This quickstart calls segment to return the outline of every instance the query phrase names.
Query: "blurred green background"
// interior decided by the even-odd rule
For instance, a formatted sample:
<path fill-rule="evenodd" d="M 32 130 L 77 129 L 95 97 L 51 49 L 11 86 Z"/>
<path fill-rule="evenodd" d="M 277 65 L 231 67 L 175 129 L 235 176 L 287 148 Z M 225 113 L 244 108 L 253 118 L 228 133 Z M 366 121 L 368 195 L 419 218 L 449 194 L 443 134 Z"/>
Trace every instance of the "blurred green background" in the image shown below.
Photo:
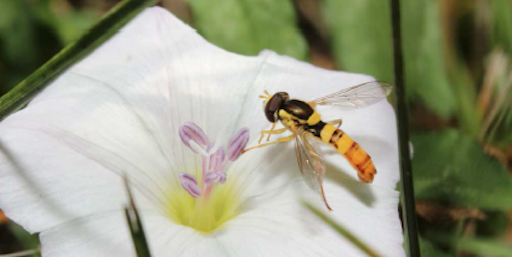
<path fill-rule="evenodd" d="M 402 25 L 407 92 L 410 108 L 411 138 L 414 151 L 413 167 L 422 256 L 512 256 L 512 52 L 512 0 L 401 0 Z M 256 55 L 263 49 L 269 49 L 307 61 L 324 68 L 371 74 L 381 81 L 393 82 L 393 71 L 389 1 L 382 0 L 163 0 L 160 4 L 194 27 L 211 42 L 230 51 L 248 55 Z M 4 94 L 55 54 L 64 46 L 74 41 L 118 1 L 112 0 L 0 0 L 0 94 Z M 0 214 L 0 253 L 9 253 L 38 247 L 37 237 L 29 235 Z"/>

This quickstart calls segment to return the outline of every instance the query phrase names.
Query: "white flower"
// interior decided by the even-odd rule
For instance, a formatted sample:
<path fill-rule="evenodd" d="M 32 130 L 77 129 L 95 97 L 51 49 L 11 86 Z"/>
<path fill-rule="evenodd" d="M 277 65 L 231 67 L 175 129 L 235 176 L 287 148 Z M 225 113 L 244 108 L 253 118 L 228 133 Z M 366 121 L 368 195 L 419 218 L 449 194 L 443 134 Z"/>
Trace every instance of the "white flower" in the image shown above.
<path fill-rule="evenodd" d="M 325 208 L 319 195 L 308 188 L 300 177 L 292 143 L 276 145 L 246 153 L 228 167 L 224 167 L 225 177 L 209 175 L 210 183 L 218 182 L 204 208 L 196 208 L 195 199 L 182 187 L 184 173 L 201 178 L 202 155 L 193 152 L 180 140 L 179 127 L 188 122 L 194 122 L 213 140 L 222 146 L 242 127 L 250 128 L 249 146 L 256 145 L 260 130 L 270 127 L 262 110 L 260 95 L 265 89 L 271 92 L 286 91 L 294 98 L 311 99 L 372 79 L 368 76 L 323 70 L 305 63 L 264 50 L 258 57 L 247 57 L 229 53 L 208 43 L 194 31 L 162 8 L 153 8 L 145 11 L 128 24 L 114 37 L 82 61 L 69 69 L 42 92 L 23 110 L 10 116 L 0 124 L 0 206 L 10 218 L 32 233 L 40 233 L 43 256 L 135 256 L 134 250 L 122 209 L 128 200 L 120 177 L 124 172 L 129 176 L 153 256 L 363 256 L 360 251 L 307 211 L 301 204 L 301 198 Z M 319 110 L 324 120 L 343 118 L 343 129 L 371 155 L 378 170 L 374 183 L 370 185 L 359 183 L 356 172 L 347 161 L 326 146 L 327 176 L 324 187 L 333 211 L 329 215 L 352 231 L 357 236 L 384 256 L 403 256 L 401 227 L 397 211 L 398 194 L 394 189 L 399 178 L 395 122 L 393 110 L 389 103 L 383 101 L 372 106 L 352 112 L 341 112 L 335 109 Z M 215 226 L 192 224 L 194 219 Z M 215 147 L 208 149 L 197 146 L 211 154 Z"/>

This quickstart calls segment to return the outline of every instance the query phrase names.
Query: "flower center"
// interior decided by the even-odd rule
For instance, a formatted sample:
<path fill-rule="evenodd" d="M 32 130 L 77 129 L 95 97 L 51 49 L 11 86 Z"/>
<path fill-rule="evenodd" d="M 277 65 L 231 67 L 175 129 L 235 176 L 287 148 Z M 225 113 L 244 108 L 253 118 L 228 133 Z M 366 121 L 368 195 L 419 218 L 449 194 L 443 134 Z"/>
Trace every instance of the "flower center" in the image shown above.
<path fill-rule="evenodd" d="M 181 173 L 179 177 L 181 184 L 181 188 L 176 186 L 171 194 L 171 198 L 168 203 L 166 211 L 171 219 L 179 224 L 193 228 L 203 233 L 211 233 L 218 229 L 227 221 L 237 215 L 237 210 L 239 206 L 235 184 L 232 180 L 227 180 L 227 174 L 224 172 L 228 164 L 238 159 L 246 145 L 249 139 L 249 130 L 245 128 L 238 131 L 228 144 L 226 152 L 222 146 L 218 147 L 215 143 L 210 140 L 200 127 L 193 123 L 186 123 L 180 127 L 179 134 L 185 146 L 189 147 L 194 153 L 201 155 L 202 164 L 201 169 L 197 169 L 196 176 L 189 173 Z"/>
<path fill-rule="evenodd" d="M 221 227 L 227 221 L 238 215 L 239 204 L 236 192 L 237 192 L 234 181 L 228 181 L 223 185 L 213 187 L 208 198 L 203 197 L 195 198 L 191 197 L 187 191 L 177 187 L 172 192 L 172 197 L 168 202 L 167 213 L 171 220 L 181 225 L 190 227 L 205 234 L 212 233 Z"/>

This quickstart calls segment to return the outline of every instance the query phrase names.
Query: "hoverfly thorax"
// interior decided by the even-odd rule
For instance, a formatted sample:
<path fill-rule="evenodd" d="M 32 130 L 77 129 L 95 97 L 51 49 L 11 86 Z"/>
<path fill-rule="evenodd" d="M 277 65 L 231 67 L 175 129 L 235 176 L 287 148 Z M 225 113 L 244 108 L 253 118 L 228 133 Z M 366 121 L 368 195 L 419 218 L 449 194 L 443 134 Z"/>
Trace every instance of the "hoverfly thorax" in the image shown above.
<path fill-rule="evenodd" d="M 284 92 L 279 92 L 269 97 L 268 97 L 266 101 L 265 100 L 266 103 L 264 107 L 264 112 L 268 120 L 273 123 L 277 122 L 278 118 L 278 113 L 284 103 L 289 100 L 289 96 L 288 93 Z"/>

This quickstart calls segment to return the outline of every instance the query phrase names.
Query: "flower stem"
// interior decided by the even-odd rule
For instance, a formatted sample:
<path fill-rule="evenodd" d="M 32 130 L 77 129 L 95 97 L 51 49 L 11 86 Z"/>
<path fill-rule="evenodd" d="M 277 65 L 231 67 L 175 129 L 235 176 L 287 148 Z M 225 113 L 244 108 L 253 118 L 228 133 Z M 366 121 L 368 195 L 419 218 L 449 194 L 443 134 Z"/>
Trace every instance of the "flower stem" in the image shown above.
<path fill-rule="evenodd" d="M 152 5 L 156 4 L 159 0 L 125 0 L 111 10 L 95 25 L 77 41 L 72 44 L 67 46 L 51 59 L 6 94 L 0 98 L 0 120 L 4 119 L 7 115 L 20 109 L 25 105 L 52 80 L 63 71 L 74 63 L 80 60 L 114 35 L 124 25 L 145 8 Z"/>
<path fill-rule="evenodd" d="M 420 256 L 416 218 L 414 193 L 411 160 L 409 149 L 408 108 L 405 90 L 403 68 L 403 63 L 401 39 L 400 14 L 400 0 L 390 0 L 391 6 L 391 11 L 393 38 L 394 62 L 394 68 L 396 88 L 396 101 L 399 150 L 401 182 L 401 190 L 403 219 L 404 229 L 405 227 L 406 249 L 409 257 L 415 257 Z"/>

